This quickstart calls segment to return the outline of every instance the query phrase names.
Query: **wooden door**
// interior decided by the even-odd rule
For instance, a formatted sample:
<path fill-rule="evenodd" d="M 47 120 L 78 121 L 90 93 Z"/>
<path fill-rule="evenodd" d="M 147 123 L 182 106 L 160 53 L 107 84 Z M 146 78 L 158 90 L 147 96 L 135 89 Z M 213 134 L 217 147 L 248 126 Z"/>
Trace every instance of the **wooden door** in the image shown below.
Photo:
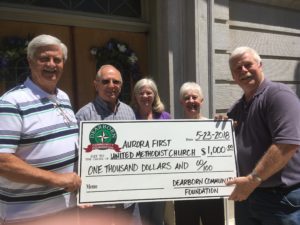
<path fill-rule="evenodd" d="M 105 46 L 110 39 L 113 38 L 121 43 L 126 43 L 136 54 L 138 58 L 138 63 L 140 67 L 140 72 L 143 77 L 147 72 L 147 68 L 146 35 L 142 33 L 136 33 L 122 32 L 103 30 L 99 30 L 83 28 L 74 28 L 73 33 L 74 41 L 75 45 L 74 47 L 76 66 L 76 71 L 75 71 L 77 83 L 76 86 L 76 93 L 78 101 L 78 106 L 81 107 L 94 98 L 95 94 L 94 88 L 92 83 L 95 77 L 97 70 L 95 57 L 90 53 L 91 47 L 98 47 Z M 130 84 L 124 84 L 123 89 L 131 94 L 132 83 Z M 123 73 L 123 80 L 125 79 Z"/>
<path fill-rule="evenodd" d="M 96 60 L 90 51 L 92 47 L 103 47 L 112 37 L 121 43 L 126 43 L 136 54 L 138 58 L 138 62 L 140 69 L 141 76 L 146 75 L 148 70 L 147 65 L 147 41 L 146 34 L 142 33 L 138 33 L 115 31 L 74 27 L 24 22 L 19 22 L 0 20 L 0 39 L 2 40 L 6 37 L 18 37 L 27 38 L 29 35 L 33 37 L 40 34 L 49 34 L 57 37 L 63 41 L 68 47 L 68 59 L 65 65 L 64 73 L 58 85 L 63 90 L 68 93 L 73 104 L 75 111 L 92 100 L 96 96 L 92 82 L 96 73 Z M 0 94 L 2 94 L 8 89 L 4 81 L 0 78 Z M 125 91 L 131 93 L 130 88 L 125 88 Z M 131 88 L 132 84 L 129 85 Z"/>
<path fill-rule="evenodd" d="M 26 38 L 30 35 L 35 36 L 41 34 L 49 34 L 57 37 L 63 41 L 69 48 L 70 44 L 70 39 L 71 41 L 69 29 L 68 27 L 51 25 L 41 24 L 35 23 L 17 22 L 1 20 L 0 23 L 0 39 L 2 40 L 7 37 L 11 38 L 18 37 L 22 38 Z M 73 101 L 73 91 L 71 75 L 72 73 L 72 58 L 65 63 L 64 74 L 61 79 L 59 83 L 59 87 L 60 87 L 69 94 Z M 1 81 L 1 94 L 3 94 L 6 90 L 5 82 Z M 69 50 L 70 52 L 70 47 Z"/>

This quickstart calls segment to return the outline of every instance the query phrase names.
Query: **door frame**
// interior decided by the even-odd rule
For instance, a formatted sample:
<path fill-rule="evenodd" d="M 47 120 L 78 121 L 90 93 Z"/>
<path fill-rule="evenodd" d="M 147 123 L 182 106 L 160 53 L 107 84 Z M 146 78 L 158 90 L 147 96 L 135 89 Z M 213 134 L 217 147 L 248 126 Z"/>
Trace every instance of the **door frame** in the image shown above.
<path fill-rule="evenodd" d="M 136 32 L 147 32 L 150 30 L 149 17 L 149 0 L 141 0 L 142 10 L 142 19 L 133 19 L 124 17 L 110 16 L 101 15 L 97 16 L 97 14 L 78 12 L 69 12 L 65 10 L 53 9 L 48 8 L 28 7 L 29 6 L 24 7 L 6 3 L 0 3 L 0 19 L 15 21 L 32 22 L 49 24 L 58 25 L 71 26 L 91 28 L 100 29 L 105 29 L 121 31 Z"/>

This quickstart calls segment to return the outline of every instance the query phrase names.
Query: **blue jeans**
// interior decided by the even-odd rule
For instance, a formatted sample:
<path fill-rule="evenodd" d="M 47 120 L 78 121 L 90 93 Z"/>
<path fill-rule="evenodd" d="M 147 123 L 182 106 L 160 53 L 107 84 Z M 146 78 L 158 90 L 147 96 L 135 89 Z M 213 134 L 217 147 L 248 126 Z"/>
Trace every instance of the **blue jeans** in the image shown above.
<path fill-rule="evenodd" d="M 287 192 L 269 188 L 268 189 L 258 188 L 252 193 L 246 201 L 239 202 L 235 202 L 235 215 L 236 225 L 300 225 L 300 188 L 295 189 L 291 191 Z"/>

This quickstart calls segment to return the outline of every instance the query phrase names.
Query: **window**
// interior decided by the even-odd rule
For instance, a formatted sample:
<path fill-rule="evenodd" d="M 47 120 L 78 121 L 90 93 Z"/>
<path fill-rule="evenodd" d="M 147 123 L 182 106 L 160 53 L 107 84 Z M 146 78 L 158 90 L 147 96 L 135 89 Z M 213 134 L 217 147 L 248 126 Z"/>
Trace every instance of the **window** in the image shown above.
<path fill-rule="evenodd" d="M 66 10 L 67 11 L 74 11 L 90 13 L 97 14 L 113 16 L 117 16 L 133 18 L 139 19 L 142 17 L 141 0 L 0 0 L 0 2 L 12 4 L 28 6 L 49 8 Z"/>

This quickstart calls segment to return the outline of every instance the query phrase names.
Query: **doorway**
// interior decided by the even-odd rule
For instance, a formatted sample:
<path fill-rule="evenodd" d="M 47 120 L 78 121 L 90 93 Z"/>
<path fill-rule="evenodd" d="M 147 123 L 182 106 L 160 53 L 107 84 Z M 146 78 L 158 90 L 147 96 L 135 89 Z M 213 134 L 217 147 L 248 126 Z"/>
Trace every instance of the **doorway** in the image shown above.
<path fill-rule="evenodd" d="M 95 57 L 91 52 L 91 48 L 105 46 L 110 39 L 118 40 L 118 42 L 127 44 L 136 55 L 138 60 L 139 70 L 141 76 L 145 76 L 148 72 L 147 45 L 147 38 L 145 33 L 140 33 L 121 31 L 116 31 L 100 29 L 66 26 L 27 22 L 18 22 L 5 20 L 1 20 L 0 23 L 0 39 L 7 37 L 15 37 L 26 38 L 29 36 L 33 37 L 40 34 L 49 34 L 57 37 L 65 43 L 68 48 L 68 59 L 65 65 L 64 72 L 58 86 L 69 95 L 75 111 L 92 100 L 95 96 L 93 82 L 97 69 L 96 67 L 97 61 Z M 135 79 L 125 79 L 124 95 L 131 96 L 132 87 Z M 2 78 L 0 84 L 0 92 L 1 96 L 7 89 L 7 86 Z"/>

